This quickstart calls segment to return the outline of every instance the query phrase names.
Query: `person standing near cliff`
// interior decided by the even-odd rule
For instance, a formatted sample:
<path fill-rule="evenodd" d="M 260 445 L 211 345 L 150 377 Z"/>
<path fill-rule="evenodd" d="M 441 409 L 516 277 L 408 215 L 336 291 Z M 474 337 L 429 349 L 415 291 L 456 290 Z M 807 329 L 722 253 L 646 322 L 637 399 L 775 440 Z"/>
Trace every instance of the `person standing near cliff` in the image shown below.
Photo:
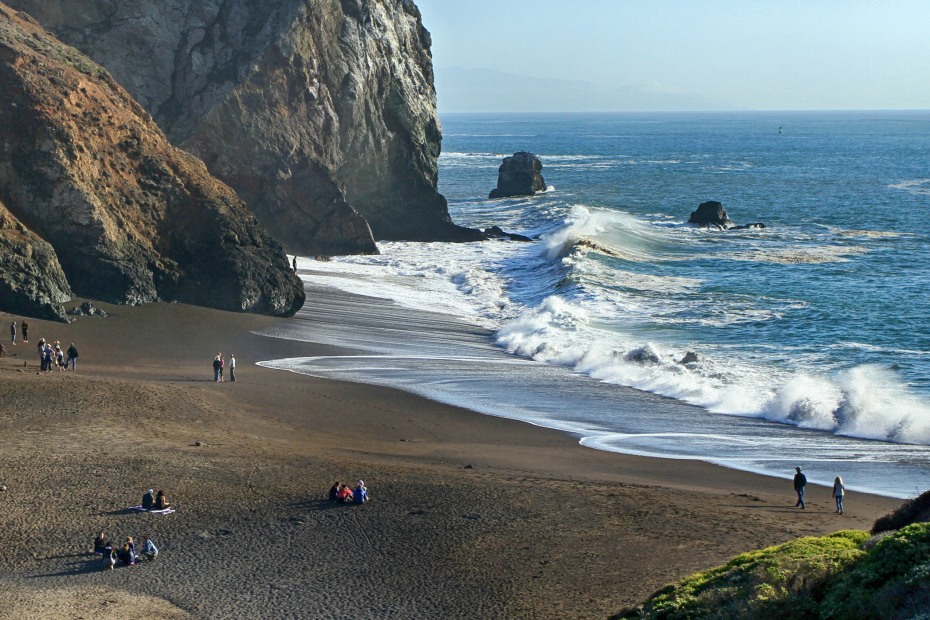
<path fill-rule="evenodd" d="M 292 263 L 293 272 L 296 274 L 297 272 L 297 257 L 295 254 Z"/>
<path fill-rule="evenodd" d="M 21 323 L 21 329 L 23 342 L 28 343 L 28 329 L 29 325 L 27 320 L 25 318 Z"/>
<path fill-rule="evenodd" d="M 13 322 L 11 322 L 10 328 L 11 340 L 14 347 L 16 345 L 17 329 L 16 323 L 14 320 Z"/>
<path fill-rule="evenodd" d="M 796 467 L 796 473 L 793 480 L 794 488 L 797 494 L 798 499 L 795 507 L 799 507 L 805 510 L 806 506 L 804 500 L 804 492 L 807 482 L 806 476 L 802 472 L 802 468 L 799 466 Z"/>
<path fill-rule="evenodd" d="M 214 378 L 214 382 L 219 382 L 220 380 L 221 358 L 221 354 L 218 352 L 213 361 Z"/>
<path fill-rule="evenodd" d="M 235 371 L 236 367 L 236 362 L 234 354 L 231 354 L 229 362 L 229 374 L 231 383 L 236 381 Z"/>

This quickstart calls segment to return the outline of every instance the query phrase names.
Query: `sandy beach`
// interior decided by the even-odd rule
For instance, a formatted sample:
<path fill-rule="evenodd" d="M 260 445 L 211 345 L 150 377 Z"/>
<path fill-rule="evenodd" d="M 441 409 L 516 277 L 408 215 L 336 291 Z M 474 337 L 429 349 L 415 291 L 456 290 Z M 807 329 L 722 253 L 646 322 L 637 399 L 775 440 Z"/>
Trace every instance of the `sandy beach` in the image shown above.
<path fill-rule="evenodd" d="M 82 317 L 70 325 L 30 320 L 30 342 L 11 346 L 6 326 L 17 317 L 0 314 L 8 356 L 0 359 L 0 508 L 0 607 L 5 618 L 121 618 L 156 613 L 165 618 L 601 618 L 638 602 L 663 585 L 743 552 L 803 536 L 871 526 L 873 520 L 898 506 L 901 500 L 850 493 L 844 516 L 835 515 L 829 488 L 808 487 L 808 510 L 795 509 L 790 481 L 759 476 L 698 462 L 631 457 L 582 448 L 568 435 L 513 421 L 485 416 L 389 389 L 324 380 L 258 367 L 255 362 L 283 357 L 340 353 L 322 346 L 270 338 L 253 333 L 284 319 L 221 312 L 176 304 L 154 304 L 133 308 L 96 304 L 113 314 L 109 318 Z M 157 561 L 104 572 L 90 550 L 93 536 L 102 529 L 115 542 L 149 535 L 161 550 Z M 79 347 L 78 370 L 39 374 L 35 344 L 40 337 Z M 335 505 L 324 499 L 332 482 L 365 480 L 373 500 L 364 506 Z M 147 488 L 164 489 L 178 512 L 162 515 L 127 512 Z M 216 351 L 237 356 L 237 382 L 214 383 L 211 364 Z"/>

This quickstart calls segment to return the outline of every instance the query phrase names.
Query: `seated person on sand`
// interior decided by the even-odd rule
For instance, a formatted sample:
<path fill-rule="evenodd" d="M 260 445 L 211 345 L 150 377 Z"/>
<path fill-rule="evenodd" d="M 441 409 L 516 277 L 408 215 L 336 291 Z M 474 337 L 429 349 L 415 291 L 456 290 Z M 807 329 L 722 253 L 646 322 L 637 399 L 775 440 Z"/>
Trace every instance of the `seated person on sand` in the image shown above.
<path fill-rule="evenodd" d="M 143 496 L 141 506 L 143 510 L 150 510 L 154 509 L 155 501 L 154 493 L 153 489 L 149 489 Z"/>
<path fill-rule="evenodd" d="M 156 495 L 155 502 L 155 510 L 164 510 L 169 508 L 170 504 L 167 499 L 163 491 L 159 490 Z"/>
<path fill-rule="evenodd" d="M 99 555 L 103 555 L 104 550 L 107 544 L 103 530 L 97 534 L 94 540 L 93 546 L 94 554 Z"/>
<path fill-rule="evenodd" d="M 332 501 L 337 501 L 340 488 L 340 482 L 336 481 L 329 491 L 329 499 Z"/>
<path fill-rule="evenodd" d="M 368 501 L 368 496 L 367 489 L 364 485 L 364 481 L 359 480 L 357 485 L 353 493 L 353 497 L 354 503 L 359 504 L 363 504 Z"/>
<path fill-rule="evenodd" d="M 156 559 L 158 554 L 158 550 L 155 546 L 151 539 L 146 536 L 144 539 L 143 546 L 142 546 L 140 559 L 143 558 L 150 561 Z"/>
<path fill-rule="evenodd" d="M 127 541 L 122 547 L 118 553 L 119 558 L 122 563 L 126 566 L 130 566 L 135 564 L 135 555 L 133 550 Z"/>
<path fill-rule="evenodd" d="M 337 501 L 343 503 L 351 503 L 353 500 L 353 494 L 352 490 L 348 485 L 342 484 L 337 497 Z"/>

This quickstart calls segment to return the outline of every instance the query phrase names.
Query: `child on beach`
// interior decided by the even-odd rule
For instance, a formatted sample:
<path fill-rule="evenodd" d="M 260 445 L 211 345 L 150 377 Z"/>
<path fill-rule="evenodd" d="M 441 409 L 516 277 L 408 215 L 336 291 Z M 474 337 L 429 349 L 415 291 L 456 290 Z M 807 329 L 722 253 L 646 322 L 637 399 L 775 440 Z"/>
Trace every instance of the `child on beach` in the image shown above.
<path fill-rule="evenodd" d="M 127 541 L 122 547 L 118 554 L 120 561 L 126 566 L 130 566 L 136 564 L 136 559 L 134 550 Z"/>
<path fill-rule="evenodd" d="M 107 542 L 104 546 L 102 553 L 102 568 L 105 570 L 112 570 L 115 566 L 117 554 L 111 543 Z"/>
<path fill-rule="evenodd" d="M 339 481 L 336 481 L 329 491 L 329 499 L 332 501 L 337 501 L 339 493 L 341 486 Z"/>

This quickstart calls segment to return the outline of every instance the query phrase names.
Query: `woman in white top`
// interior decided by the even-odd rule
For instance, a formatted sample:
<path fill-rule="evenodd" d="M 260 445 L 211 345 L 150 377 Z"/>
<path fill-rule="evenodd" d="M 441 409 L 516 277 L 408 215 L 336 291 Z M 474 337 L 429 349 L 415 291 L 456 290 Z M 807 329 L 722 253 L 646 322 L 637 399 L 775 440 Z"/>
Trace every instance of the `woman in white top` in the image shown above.
<path fill-rule="evenodd" d="M 844 513 L 843 505 L 843 501 L 845 493 L 845 487 L 841 477 L 837 476 L 835 479 L 833 487 L 833 495 L 835 499 L 837 508 L 836 511 L 839 515 Z"/>

